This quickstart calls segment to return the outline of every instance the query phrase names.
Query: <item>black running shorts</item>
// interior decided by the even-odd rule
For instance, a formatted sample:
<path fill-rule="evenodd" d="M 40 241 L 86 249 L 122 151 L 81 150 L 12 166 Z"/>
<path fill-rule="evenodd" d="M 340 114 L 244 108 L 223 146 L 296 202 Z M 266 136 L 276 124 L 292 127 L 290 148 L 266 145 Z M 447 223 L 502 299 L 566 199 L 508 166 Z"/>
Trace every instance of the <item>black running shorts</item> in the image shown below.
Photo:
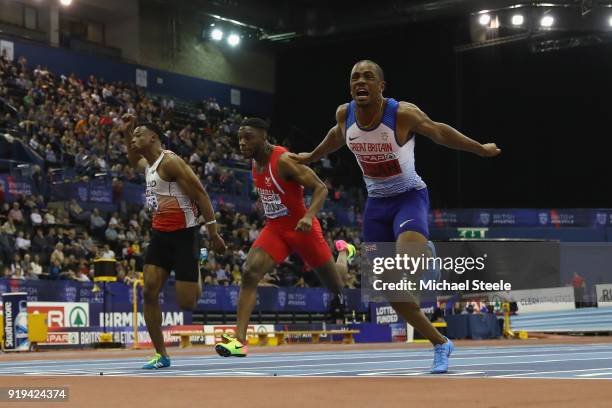
<path fill-rule="evenodd" d="M 146 265 L 154 265 L 164 268 L 167 272 L 175 271 L 175 279 L 179 281 L 198 282 L 199 274 L 199 254 L 200 242 L 198 232 L 199 227 L 192 227 L 190 228 L 167 232 L 152 230 L 151 240 L 147 248 L 144 263 Z"/>

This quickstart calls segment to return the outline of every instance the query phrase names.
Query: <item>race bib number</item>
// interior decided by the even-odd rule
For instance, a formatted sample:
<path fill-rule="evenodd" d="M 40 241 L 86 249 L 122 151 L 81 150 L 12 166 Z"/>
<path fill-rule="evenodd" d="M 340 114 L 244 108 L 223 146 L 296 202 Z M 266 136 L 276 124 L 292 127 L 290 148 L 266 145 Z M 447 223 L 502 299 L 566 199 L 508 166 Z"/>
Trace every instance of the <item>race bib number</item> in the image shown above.
<path fill-rule="evenodd" d="M 261 197 L 263 207 L 266 217 L 272 219 L 288 215 L 289 213 L 288 209 L 282 202 L 280 196 L 277 194 L 262 194 Z"/>
<path fill-rule="evenodd" d="M 158 201 L 156 195 L 151 191 L 147 189 L 146 194 L 145 192 L 145 197 L 146 203 L 145 201 L 146 208 L 152 211 L 157 211 L 158 209 Z"/>
<path fill-rule="evenodd" d="M 401 168 L 398 159 L 394 159 L 390 160 L 378 162 L 370 162 L 360 161 L 361 166 L 363 171 L 363 174 L 368 177 L 382 179 L 392 177 L 401 174 Z"/>

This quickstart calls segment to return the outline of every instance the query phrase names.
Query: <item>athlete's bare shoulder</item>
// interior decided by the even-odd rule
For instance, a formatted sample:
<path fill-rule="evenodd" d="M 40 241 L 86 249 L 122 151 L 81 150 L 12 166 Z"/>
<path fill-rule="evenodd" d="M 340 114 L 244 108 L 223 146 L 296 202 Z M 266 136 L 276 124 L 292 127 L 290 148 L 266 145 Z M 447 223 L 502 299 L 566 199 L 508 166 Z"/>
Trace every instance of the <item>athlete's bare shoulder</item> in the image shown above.
<path fill-rule="evenodd" d="M 167 165 L 174 166 L 179 165 L 185 161 L 180 157 L 180 156 L 175 153 L 171 151 L 164 151 L 164 158 L 161 164 L 163 165 Z"/>
<path fill-rule="evenodd" d="M 159 167 L 158 171 L 163 179 L 163 176 L 167 177 L 168 181 L 174 181 L 183 174 L 187 165 L 185 161 L 178 155 L 170 151 L 166 151 L 163 159 Z"/>
<path fill-rule="evenodd" d="M 427 115 L 418 108 L 415 104 L 409 102 L 401 101 L 400 100 L 397 112 L 396 132 L 400 144 L 402 144 L 409 140 L 412 136 L 412 134 L 419 125 L 428 119 Z"/>
<path fill-rule="evenodd" d="M 414 104 L 410 102 L 404 101 L 400 101 L 399 104 L 398 109 L 398 113 L 407 114 L 414 114 L 420 112 L 422 113 L 418 107 Z"/>
<path fill-rule="evenodd" d="M 344 103 L 344 104 L 339 105 L 336 111 L 336 120 L 338 124 L 343 124 L 346 120 L 347 115 L 348 111 L 348 103 Z"/>
<path fill-rule="evenodd" d="M 417 106 L 411 102 L 400 101 L 398 106 L 397 117 L 400 126 L 406 125 L 410 128 L 414 127 L 428 119 L 427 115 Z"/>

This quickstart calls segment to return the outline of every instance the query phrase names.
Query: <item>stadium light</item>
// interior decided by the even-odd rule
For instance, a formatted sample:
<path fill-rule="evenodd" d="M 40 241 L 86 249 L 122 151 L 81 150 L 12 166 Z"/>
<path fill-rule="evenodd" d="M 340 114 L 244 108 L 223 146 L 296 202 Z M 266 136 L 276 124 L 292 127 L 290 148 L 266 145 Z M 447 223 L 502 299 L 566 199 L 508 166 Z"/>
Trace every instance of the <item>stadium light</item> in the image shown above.
<path fill-rule="evenodd" d="M 211 37 L 213 40 L 218 41 L 222 40 L 224 33 L 223 35 L 223 31 L 217 28 L 216 28 L 211 31 Z"/>
<path fill-rule="evenodd" d="M 524 16 L 520 14 L 515 14 L 517 15 L 512 16 L 511 23 L 512 21 L 512 25 L 516 26 L 520 26 L 523 25 L 524 21 Z"/>
<path fill-rule="evenodd" d="M 491 16 L 488 14 L 482 14 L 479 18 L 479 23 L 484 26 L 485 26 L 489 24 L 491 20 Z"/>
<path fill-rule="evenodd" d="M 543 27 L 551 27 L 554 23 L 554 18 L 548 14 L 541 19 L 540 24 Z"/>
<path fill-rule="evenodd" d="M 229 45 L 233 47 L 237 46 L 240 42 L 240 37 L 236 34 L 233 33 L 229 35 L 227 41 Z"/>
<path fill-rule="evenodd" d="M 60 0 L 60 4 L 64 6 L 70 6 L 72 4 L 72 0 Z"/>

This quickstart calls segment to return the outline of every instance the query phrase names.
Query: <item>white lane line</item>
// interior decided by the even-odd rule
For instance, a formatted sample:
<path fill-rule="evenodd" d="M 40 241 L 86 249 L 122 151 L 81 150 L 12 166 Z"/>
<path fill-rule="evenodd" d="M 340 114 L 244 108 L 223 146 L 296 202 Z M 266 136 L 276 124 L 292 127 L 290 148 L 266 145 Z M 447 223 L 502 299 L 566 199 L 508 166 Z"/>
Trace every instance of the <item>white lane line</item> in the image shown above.
<path fill-rule="evenodd" d="M 610 368 L 606 369 L 608 370 L 607 372 L 597 373 L 581 374 L 577 374 L 577 377 L 592 377 L 603 376 L 612 375 L 612 369 Z"/>
<path fill-rule="evenodd" d="M 465 372 L 457 372 L 459 373 L 452 372 L 444 375 L 447 376 L 458 376 L 477 375 L 479 374 L 482 375 L 486 373 L 483 371 L 469 371 Z"/>
<path fill-rule="evenodd" d="M 495 376 L 498 378 L 510 377 L 530 375 L 554 374 L 563 373 L 574 373 L 590 371 L 600 371 L 605 370 L 609 371 L 611 370 L 610 366 L 605 368 L 595 368 L 579 369 L 565 370 L 543 371 L 537 371 L 530 373 L 514 374 L 510 374 Z M 565 361 L 571 361 L 570 359 Z"/>
<path fill-rule="evenodd" d="M 202 372 L 194 372 L 184 373 L 180 375 L 183 376 L 235 376 L 261 376 L 270 375 L 267 373 L 258 372 L 242 371 L 229 371 L 224 371 Z"/>

